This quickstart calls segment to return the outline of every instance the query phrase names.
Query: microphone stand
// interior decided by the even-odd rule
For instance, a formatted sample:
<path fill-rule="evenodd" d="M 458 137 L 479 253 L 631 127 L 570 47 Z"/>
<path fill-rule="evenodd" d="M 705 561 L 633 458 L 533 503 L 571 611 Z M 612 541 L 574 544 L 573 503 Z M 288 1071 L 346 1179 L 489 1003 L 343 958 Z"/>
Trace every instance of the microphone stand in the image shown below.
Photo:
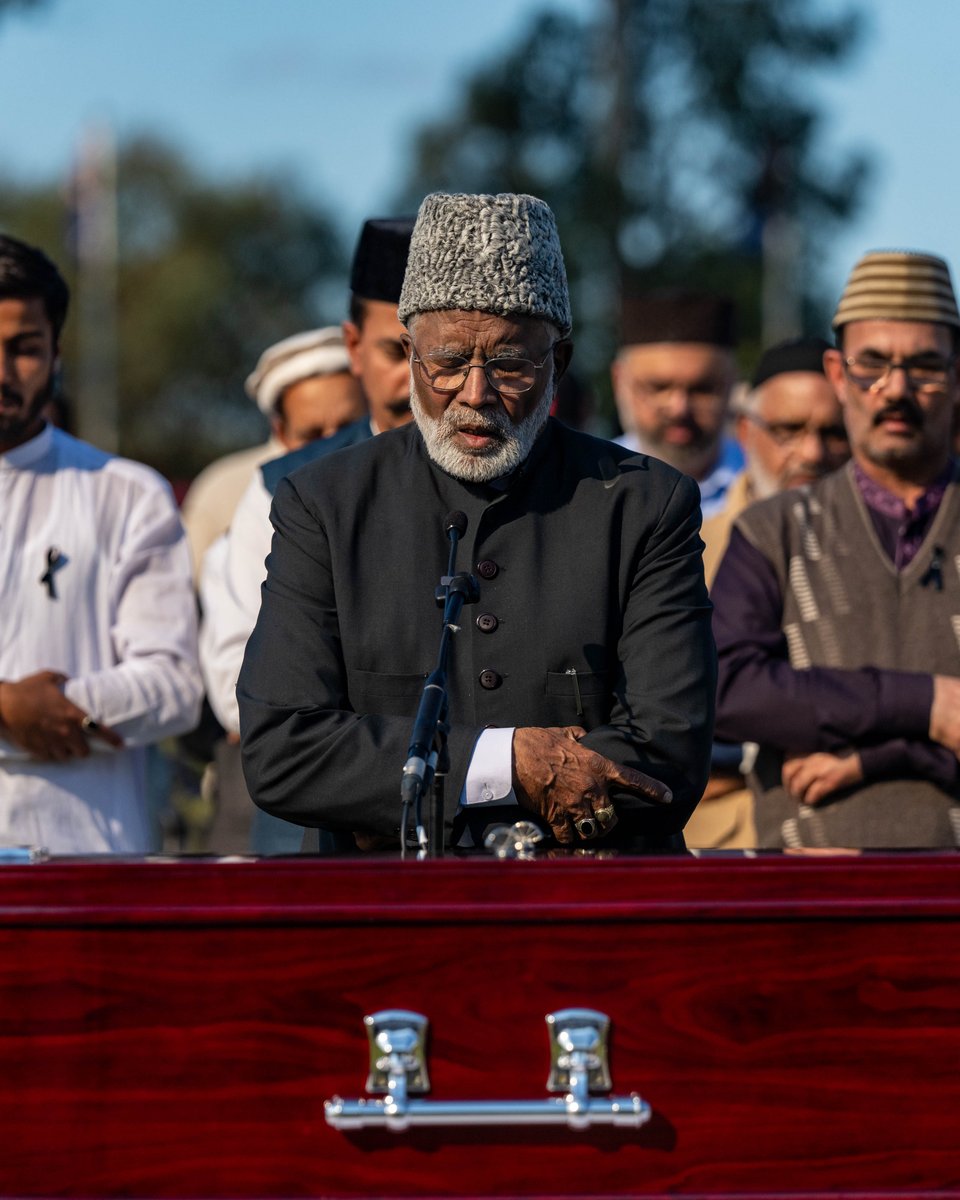
<path fill-rule="evenodd" d="M 419 859 L 443 857 L 444 813 L 444 778 L 450 767 L 447 737 L 449 733 L 447 675 L 453 635 L 460 631 L 459 621 L 463 606 L 479 600 L 479 583 L 473 575 L 455 571 L 458 542 L 466 528 L 466 517 L 458 512 L 447 517 L 444 526 L 451 542 L 447 574 L 442 577 L 435 591 L 436 604 L 444 610 L 441 636 L 436 666 L 425 681 L 401 782 L 401 859 L 406 857 L 406 838 L 410 808 L 414 809 Z M 430 798 L 427 826 L 423 821 L 423 796 L 429 792 Z"/>

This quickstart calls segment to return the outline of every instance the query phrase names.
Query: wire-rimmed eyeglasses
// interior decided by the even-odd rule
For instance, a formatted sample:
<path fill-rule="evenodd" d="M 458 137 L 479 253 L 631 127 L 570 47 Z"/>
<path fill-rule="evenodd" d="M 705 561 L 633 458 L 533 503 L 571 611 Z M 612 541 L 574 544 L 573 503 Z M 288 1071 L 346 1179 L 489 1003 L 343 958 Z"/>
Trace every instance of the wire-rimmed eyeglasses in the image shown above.
<path fill-rule="evenodd" d="M 482 369 L 490 386 L 500 394 L 511 396 L 521 395 L 533 389 L 537 379 L 537 373 L 545 366 L 558 342 L 552 343 L 541 361 L 537 362 L 523 358 L 505 356 L 488 359 L 481 363 L 474 363 L 462 356 L 438 355 L 421 356 L 411 339 L 412 356 L 411 360 L 417 364 L 424 380 L 428 385 L 441 392 L 457 392 L 464 386 L 470 371 L 476 368 Z"/>

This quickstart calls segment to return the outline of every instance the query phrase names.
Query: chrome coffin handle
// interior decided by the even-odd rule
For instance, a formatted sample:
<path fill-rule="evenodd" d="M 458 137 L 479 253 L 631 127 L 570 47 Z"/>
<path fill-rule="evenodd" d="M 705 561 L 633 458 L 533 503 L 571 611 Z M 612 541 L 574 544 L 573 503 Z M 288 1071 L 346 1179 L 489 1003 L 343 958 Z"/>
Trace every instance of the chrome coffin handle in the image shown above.
<path fill-rule="evenodd" d="M 399 1010 L 387 1010 L 364 1017 L 370 1048 L 370 1069 L 366 1086 L 371 1096 L 349 1100 L 335 1096 L 324 1104 L 325 1120 L 336 1129 L 387 1128 L 397 1132 L 419 1126 L 523 1125 L 560 1124 L 579 1131 L 598 1124 L 639 1128 L 650 1119 L 651 1108 L 636 1092 L 625 1096 L 595 1095 L 612 1087 L 607 1058 L 609 1017 L 590 1009 L 568 1009 L 546 1015 L 551 1051 L 551 1070 L 546 1090 L 564 1094 L 539 1100 L 437 1101 L 410 1099 L 412 1095 L 430 1091 L 425 1052 L 429 1021 L 420 1014 Z"/>

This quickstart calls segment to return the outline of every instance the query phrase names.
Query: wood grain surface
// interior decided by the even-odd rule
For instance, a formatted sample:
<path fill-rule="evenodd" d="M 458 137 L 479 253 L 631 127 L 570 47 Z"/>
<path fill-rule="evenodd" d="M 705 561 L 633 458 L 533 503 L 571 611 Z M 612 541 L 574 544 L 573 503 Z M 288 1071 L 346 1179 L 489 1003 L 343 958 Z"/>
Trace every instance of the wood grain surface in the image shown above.
<path fill-rule="evenodd" d="M 466 861 L 57 862 L 0 869 L 0 1190 L 3 1196 L 371 1196 L 960 1195 L 960 856 L 907 855 L 870 858 L 655 860 L 569 858 L 533 863 Z M 324 1099 L 362 1096 L 368 1059 L 362 1016 L 384 1008 L 411 1008 L 430 1017 L 431 1099 L 541 1099 L 550 1065 L 544 1015 L 569 1005 L 598 1008 L 611 1016 L 614 1092 L 639 1091 L 654 1109 L 644 1130 L 441 1129 L 344 1134 L 323 1122 Z"/>

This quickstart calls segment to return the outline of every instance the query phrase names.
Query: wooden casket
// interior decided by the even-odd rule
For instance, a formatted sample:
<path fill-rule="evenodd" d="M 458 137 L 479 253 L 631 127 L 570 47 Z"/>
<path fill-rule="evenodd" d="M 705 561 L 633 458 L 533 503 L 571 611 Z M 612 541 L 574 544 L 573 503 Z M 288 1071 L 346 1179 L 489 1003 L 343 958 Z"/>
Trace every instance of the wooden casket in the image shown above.
<path fill-rule="evenodd" d="M 58 861 L 0 868 L 0 1188 L 2 1196 L 259 1197 L 960 1195 L 960 856 L 906 854 L 897 856 L 613 858 L 571 856 L 528 862 L 473 858 L 416 863 L 390 859 L 222 861 Z"/>

